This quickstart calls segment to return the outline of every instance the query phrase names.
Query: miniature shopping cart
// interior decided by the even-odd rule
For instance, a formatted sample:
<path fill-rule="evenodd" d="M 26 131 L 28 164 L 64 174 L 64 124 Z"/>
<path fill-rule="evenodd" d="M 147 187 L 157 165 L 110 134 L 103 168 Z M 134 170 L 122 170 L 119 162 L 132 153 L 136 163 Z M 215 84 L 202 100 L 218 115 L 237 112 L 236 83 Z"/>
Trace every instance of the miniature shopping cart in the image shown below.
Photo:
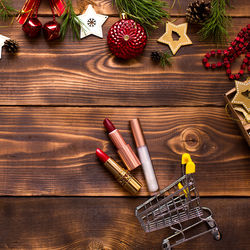
<path fill-rule="evenodd" d="M 165 250 L 169 250 L 173 247 L 207 233 L 211 232 L 215 240 L 221 240 L 221 235 L 215 221 L 212 217 L 212 213 L 210 209 L 205 207 L 200 207 L 200 200 L 198 192 L 196 188 L 193 173 L 195 173 L 195 164 L 193 163 L 189 154 L 183 154 L 181 167 L 183 176 L 173 183 L 161 191 L 156 195 L 137 207 L 135 213 L 141 225 L 146 232 L 152 232 L 163 228 L 170 227 L 174 232 L 171 236 L 163 240 L 162 247 Z M 195 228 L 197 230 L 190 230 Z"/>

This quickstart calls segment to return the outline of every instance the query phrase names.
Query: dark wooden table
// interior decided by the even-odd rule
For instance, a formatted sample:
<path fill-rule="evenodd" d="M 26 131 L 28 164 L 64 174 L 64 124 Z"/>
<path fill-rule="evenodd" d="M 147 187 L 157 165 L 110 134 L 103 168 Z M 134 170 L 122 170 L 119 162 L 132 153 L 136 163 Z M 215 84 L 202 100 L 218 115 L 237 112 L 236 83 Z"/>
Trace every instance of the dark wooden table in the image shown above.
<path fill-rule="evenodd" d="M 104 40 L 91 36 L 80 41 L 73 41 L 69 34 L 64 41 L 46 42 L 43 36 L 34 40 L 26 38 L 20 25 L 16 23 L 9 27 L 4 27 L 6 23 L 1 22 L 0 33 L 19 41 L 21 47 L 17 57 L 8 56 L 4 51 L 0 63 L 0 196 L 0 249 L 153 249 L 160 249 L 162 240 L 170 233 L 167 229 L 148 234 L 144 233 L 134 215 L 134 208 L 148 198 L 149 194 L 144 186 L 138 197 L 132 197 L 121 188 L 95 157 L 95 150 L 97 146 L 108 152 L 113 158 L 119 159 L 102 125 L 102 120 L 106 117 L 110 117 L 130 144 L 134 145 L 129 127 L 128 120 L 138 116 L 142 123 L 161 189 L 180 177 L 179 161 L 182 153 L 189 151 L 197 165 L 196 181 L 200 192 L 202 205 L 211 207 L 224 238 L 219 242 L 214 241 L 209 234 L 175 248 L 209 250 L 213 249 L 238 250 L 249 249 L 250 241 L 250 209 L 250 178 L 249 149 L 236 124 L 226 115 L 223 94 L 234 86 L 234 82 L 229 81 L 223 71 L 206 71 L 201 64 L 201 59 L 205 53 L 216 47 L 212 42 L 199 42 L 196 27 L 189 26 L 188 34 L 194 44 L 181 48 L 172 60 L 172 67 L 163 69 L 151 63 L 150 54 L 153 49 L 169 49 L 165 46 L 156 42 L 165 29 L 163 24 L 151 34 L 144 54 L 136 59 L 125 62 L 116 59 L 109 53 L 106 42 L 107 32 L 111 25 L 119 19 L 117 13 L 110 0 L 97 0 L 92 2 L 96 11 L 110 16 L 103 28 Z M 231 1 L 235 8 L 228 10 L 232 17 L 232 27 L 230 31 L 230 41 L 234 38 L 241 28 L 250 22 L 250 2 L 247 0 L 235 1 Z M 185 19 L 185 9 L 189 1 L 182 0 L 170 12 L 176 24 L 184 23 Z M 43 24 L 52 19 L 50 9 L 45 0 L 39 10 L 39 17 Z M 89 1 L 73 1 L 77 13 L 83 11 Z M 136 177 L 145 184 L 141 168 L 134 172 Z M 25 1 L 14 0 L 15 7 L 20 8 Z M 236 71 L 241 63 L 239 59 L 234 65 Z"/>

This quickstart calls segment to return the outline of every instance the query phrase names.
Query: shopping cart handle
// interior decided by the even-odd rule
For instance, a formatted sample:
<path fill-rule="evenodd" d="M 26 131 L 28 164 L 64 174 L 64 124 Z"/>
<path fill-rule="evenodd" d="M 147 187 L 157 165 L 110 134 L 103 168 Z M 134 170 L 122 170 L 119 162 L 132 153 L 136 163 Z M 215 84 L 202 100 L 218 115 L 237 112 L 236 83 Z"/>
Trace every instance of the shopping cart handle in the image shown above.
<path fill-rule="evenodd" d="M 182 153 L 182 158 L 181 163 L 182 165 L 186 164 L 191 161 L 192 161 L 190 154 L 186 153 L 184 153 L 183 155 Z"/>
<path fill-rule="evenodd" d="M 195 173 L 195 163 L 191 161 L 187 163 L 186 166 L 186 174 L 190 174 Z"/>

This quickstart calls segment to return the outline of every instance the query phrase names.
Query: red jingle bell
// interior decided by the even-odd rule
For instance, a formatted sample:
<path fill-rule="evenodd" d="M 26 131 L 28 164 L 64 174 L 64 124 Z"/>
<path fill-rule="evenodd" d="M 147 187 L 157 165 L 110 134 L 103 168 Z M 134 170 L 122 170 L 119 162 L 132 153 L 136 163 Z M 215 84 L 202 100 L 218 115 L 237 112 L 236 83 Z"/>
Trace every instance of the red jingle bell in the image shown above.
<path fill-rule="evenodd" d="M 22 28 L 25 33 L 30 37 L 33 38 L 39 35 L 41 31 L 42 27 L 42 23 L 36 18 L 32 18 L 28 19 L 23 25 Z"/>
<path fill-rule="evenodd" d="M 45 23 L 43 27 L 43 30 L 45 38 L 49 41 L 55 40 L 55 39 L 59 38 L 60 34 L 60 24 L 58 22 L 54 21 L 50 21 L 50 22 Z"/>
<path fill-rule="evenodd" d="M 121 20 L 116 22 L 109 30 L 107 40 L 109 48 L 112 53 L 119 58 L 126 59 L 134 58 L 142 53 L 146 44 L 147 38 L 147 36 L 144 29 L 141 25 L 130 19 L 123 19 Z"/>

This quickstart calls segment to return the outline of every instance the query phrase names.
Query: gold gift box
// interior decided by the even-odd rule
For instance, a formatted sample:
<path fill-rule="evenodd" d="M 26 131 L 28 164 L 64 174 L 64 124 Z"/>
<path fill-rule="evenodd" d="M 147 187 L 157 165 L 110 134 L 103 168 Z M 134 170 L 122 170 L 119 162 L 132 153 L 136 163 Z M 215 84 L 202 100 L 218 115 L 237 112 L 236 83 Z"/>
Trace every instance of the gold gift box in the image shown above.
<path fill-rule="evenodd" d="M 225 94 L 224 95 L 228 108 L 232 117 L 237 123 L 241 131 L 249 146 L 250 148 L 250 123 L 247 122 L 244 116 L 241 112 L 236 111 L 233 107 L 233 105 L 231 102 L 236 93 L 236 88 L 233 88 Z"/>

